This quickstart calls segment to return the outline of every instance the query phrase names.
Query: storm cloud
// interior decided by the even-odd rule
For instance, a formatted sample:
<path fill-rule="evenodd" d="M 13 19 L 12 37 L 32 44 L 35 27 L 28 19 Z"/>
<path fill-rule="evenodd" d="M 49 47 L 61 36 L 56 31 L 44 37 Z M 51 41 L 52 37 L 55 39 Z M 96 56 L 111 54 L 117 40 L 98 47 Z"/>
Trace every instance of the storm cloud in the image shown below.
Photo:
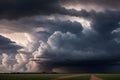
<path fill-rule="evenodd" d="M 16 43 L 11 41 L 11 40 L 0 35 L 0 54 L 5 53 L 13 53 L 11 54 L 17 53 L 18 50 L 22 48 L 22 47 L 16 44 L 14 44 Z"/>
<path fill-rule="evenodd" d="M 18 19 L 22 17 L 27 17 L 27 16 L 29 17 L 33 15 L 44 15 L 59 14 L 66 15 L 77 16 L 86 17 L 90 15 L 86 13 L 89 13 L 85 10 L 77 11 L 73 9 L 67 10 L 66 8 L 62 7 L 60 3 L 62 2 L 58 0 L 47 1 L 49 0 L 39 0 L 41 1 L 36 0 L 32 0 L 26 1 L 22 0 L 14 1 L 15 0 L 9 1 L 5 0 L 1 0 L 0 3 L 1 6 L 0 11 L 0 18 L 2 19 L 6 18 L 4 19 L 8 18 L 6 19 Z"/>
<path fill-rule="evenodd" d="M 46 0 L 31 0 L 27 1 L 21 0 L 15 0 L 9 1 L 5 0 L 1 0 L 0 3 L 0 35 L 1 33 L 0 40 L 0 47 L 1 55 L 0 59 L 2 63 L 0 68 L 6 68 L 4 69 L 10 68 L 10 71 L 18 71 L 23 72 L 28 71 L 38 71 L 36 70 L 38 67 L 40 72 L 44 71 L 49 72 L 55 71 L 72 72 L 108 72 L 120 72 L 119 70 L 117 71 L 116 68 L 119 69 L 120 54 L 120 18 L 119 1 L 117 0 L 114 1 L 110 0 L 99 0 L 101 1 L 95 0 L 78 0 L 74 1 L 70 0 L 54 0 L 50 1 Z M 72 5 L 82 5 L 87 5 L 85 8 L 81 7 L 81 10 L 78 10 L 74 8 L 67 9 Z M 14 58 L 13 63 L 6 63 L 10 58 Z M 103 11 L 97 11 L 101 5 Z M 90 6 L 94 7 L 94 9 L 87 10 Z M 23 45 L 17 45 L 14 43 L 23 43 Z M 16 35 L 11 37 L 10 33 L 11 34 Z M 89 21 L 89 25 L 85 24 Z M 4 34 L 7 37 L 3 37 Z M 22 50 L 19 53 L 20 48 Z M 10 54 L 13 57 L 9 57 Z M 19 35 L 15 33 L 21 34 Z M 18 39 L 16 38 L 21 37 Z M 34 63 L 34 65 L 31 64 Z M 3 67 L 6 66 L 8 67 Z"/>
<path fill-rule="evenodd" d="M 28 16 L 36 14 L 46 14 L 55 13 L 56 12 L 57 8 L 55 7 L 59 7 L 56 5 L 58 5 L 58 1 L 56 0 L 49 1 L 47 0 L 48 1 L 44 0 L 39 0 L 41 1 L 35 0 L 28 0 L 30 1 L 19 0 L 15 1 L 17 0 L 8 1 L 6 0 L 1 0 L 0 3 L 1 7 L 0 10 L 0 14 L 1 16 L 0 17 L 3 18 L 13 18 L 25 16 L 27 15 Z M 54 10 L 55 8 L 56 10 Z"/>
<path fill-rule="evenodd" d="M 54 67 L 59 65 L 59 67 L 62 66 L 70 65 L 75 67 L 76 66 L 84 66 L 94 67 L 98 65 L 103 65 L 100 69 L 104 71 L 102 72 L 108 72 L 110 71 L 106 69 L 108 68 L 112 69 L 108 66 L 120 65 L 116 62 L 119 62 L 119 52 L 120 46 L 118 42 L 118 37 L 116 42 L 116 32 L 114 33 L 112 32 L 120 27 L 119 24 L 120 19 L 119 16 L 119 11 L 109 11 L 109 10 L 105 12 L 95 12 L 95 15 L 90 15 L 91 13 L 89 15 L 88 19 L 90 19 L 92 23 L 91 24 L 91 28 L 93 29 L 85 33 L 82 33 L 82 31 L 79 31 L 79 35 L 76 34 L 78 33 L 69 32 L 69 28 L 68 30 L 63 32 L 62 30 L 55 31 L 48 39 L 48 41 L 44 43 L 45 42 L 41 43 L 39 50 L 34 54 L 36 58 L 42 58 L 43 55 L 43 58 L 48 58 L 48 61 L 44 61 L 43 60 L 44 65 L 47 65 L 46 67 L 44 66 L 44 68 L 47 68 L 48 65 L 50 65 L 54 68 Z M 90 66 L 90 65 L 94 65 L 95 66 Z M 40 63 L 42 64 L 41 60 Z M 89 69 L 91 68 L 86 67 Z M 115 17 L 114 18 L 114 19 L 111 18 Z M 118 30 L 117 34 L 119 32 Z M 50 57 L 50 62 L 49 60 Z M 105 68 L 106 70 L 103 69 Z M 46 62 L 46 64 L 44 63 Z M 50 67 L 49 69 L 51 69 Z M 97 72 L 96 70 L 95 72 Z M 100 72 L 99 70 L 98 72 Z M 36 57 L 37 56 L 39 57 Z M 51 61 L 51 64 L 50 63 Z M 109 64 L 106 64 L 107 63 Z M 88 71 L 89 73 L 89 70 Z M 94 70 L 93 71 L 94 73 Z M 113 71 L 114 73 L 114 70 Z"/>

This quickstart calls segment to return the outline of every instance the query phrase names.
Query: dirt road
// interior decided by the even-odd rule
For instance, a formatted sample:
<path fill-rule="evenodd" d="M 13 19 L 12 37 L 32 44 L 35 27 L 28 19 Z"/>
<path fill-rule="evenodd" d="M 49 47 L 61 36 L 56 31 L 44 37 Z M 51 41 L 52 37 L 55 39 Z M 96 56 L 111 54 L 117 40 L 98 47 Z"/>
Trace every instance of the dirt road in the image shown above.
<path fill-rule="evenodd" d="M 63 80 L 68 78 L 72 78 L 81 76 L 85 76 L 87 75 L 75 74 L 74 75 L 68 76 L 59 77 L 55 79 L 52 80 Z M 99 78 L 94 75 L 91 75 L 89 80 L 102 80 L 104 79 Z"/>
<path fill-rule="evenodd" d="M 90 80 L 104 80 L 100 78 L 99 78 L 94 75 L 91 75 Z"/>
<path fill-rule="evenodd" d="M 76 77 L 83 76 L 85 75 L 77 74 L 73 74 L 75 75 L 67 76 L 59 77 L 53 80 L 62 80 L 67 78 L 71 78 Z"/>

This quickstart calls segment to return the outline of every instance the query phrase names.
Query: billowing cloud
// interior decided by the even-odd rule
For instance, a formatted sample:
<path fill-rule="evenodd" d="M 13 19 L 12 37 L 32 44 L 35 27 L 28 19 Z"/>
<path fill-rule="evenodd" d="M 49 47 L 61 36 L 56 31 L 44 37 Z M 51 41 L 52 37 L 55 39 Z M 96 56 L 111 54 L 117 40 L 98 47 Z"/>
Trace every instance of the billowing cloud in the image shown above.
<path fill-rule="evenodd" d="M 0 72 L 17 72 L 15 71 L 23 72 L 27 71 L 28 72 L 40 71 L 46 71 L 50 72 L 52 71 L 75 72 L 120 72 L 114 68 L 119 68 L 120 48 L 120 18 L 119 1 L 117 0 L 114 1 L 110 0 L 109 1 L 105 0 L 78 0 L 74 1 L 70 0 L 55 0 L 51 1 L 45 0 L 31 0 L 27 1 L 19 0 L 15 1 L 15 0 L 10 1 L 4 0 L 0 0 L 0 35 L 1 33 L 0 40 Z M 79 7 L 80 4 L 82 7 L 79 11 L 75 8 L 68 8 L 75 5 Z M 98 11 L 98 9 L 101 5 L 101 11 Z M 94 70 L 98 68 L 100 70 Z M 19 47 L 22 46 L 22 50 L 21 47 Z"/>
<path fill-rule="evenodd" d="M 48 38 L 46 42 L 41 42 L 38 51 L 33 54 L 37 60 L 38 57 L 38 62 L 39 60 L 41 65 L 42 63 L 45 69 L 46 68 L 48 69 L 48 65 L 51 66 L 49 69 L 54 69 L 54 67 L 67 66 L 67 65 L 74 66 L 80 66 L 82 67 L 83 65 L 93 67 L 97 65 L 104 65 L 101 67 L 101 71 L 104 67 L 105 69 L 109 67 L 110 69 L 112 68 L 107 65 L 120 65 L 116 62 L 119 62 L 119 52 L 120 46 L 118 40 L 119 42 L 119 39 L 117 35 L 119 35 L 118 31 L 119 29 L 119 23 L 120 19 L 119 16 L 119 11 L 108 11 L 104 12 L 98 12 L 94 14 L 96 15 L 90 15 L 89 18 L 91 21 L 91 26 L 92 30 L 88 30 L 88 32 L 84 33 L 82 31 L 78 31 L 78 33 L 70 32 L 69 33 L 69 29 L 66 29 L 68 30 L 63 32 L 60 28 L 57 32 L 57 30 L 50 36 Z M 109 72 L 109 70 L 103 70 L 103 72 Z M 116 34 L 113 34 L 114 31 L 117 31 Z M 92 63 L 94 66 L 91 66 Z M 89 69 L 91 68 L 85 67 Z M 53 30 L 48 29 L 51 31 Z M 115 17 L 114 18 L 114 19 L 111 18 Z M 45 58 L 44 59 L 44 60 L 41 59 Z M 46 67 L 45 66 L 46 65 L 47 65 Z M 40 57 L 40 60 L 39 59 Z M 106 64 L 107 63 L 109 64 Z"/>

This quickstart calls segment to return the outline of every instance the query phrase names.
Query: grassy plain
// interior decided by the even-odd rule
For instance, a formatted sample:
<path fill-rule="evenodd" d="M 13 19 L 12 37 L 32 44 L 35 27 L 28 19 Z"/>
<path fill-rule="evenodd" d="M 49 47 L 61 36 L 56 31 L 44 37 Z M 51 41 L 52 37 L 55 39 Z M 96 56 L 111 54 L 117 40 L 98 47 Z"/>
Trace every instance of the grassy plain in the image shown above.
<path fill-rule="evenodd" d="M 69 76 L 76 75 L 74 74 L 0 74 L 0 80 L 55 80 L 60 77 Z M 92 74 L 94 75 L 98 77 L 103 79 L 104 80 L 120 80 L 120 74 Z M 90 76 L 91 74 L 80 74 L 80 76 L 73 77 L 61 79 L 59 80 L 90 80 Z"/>

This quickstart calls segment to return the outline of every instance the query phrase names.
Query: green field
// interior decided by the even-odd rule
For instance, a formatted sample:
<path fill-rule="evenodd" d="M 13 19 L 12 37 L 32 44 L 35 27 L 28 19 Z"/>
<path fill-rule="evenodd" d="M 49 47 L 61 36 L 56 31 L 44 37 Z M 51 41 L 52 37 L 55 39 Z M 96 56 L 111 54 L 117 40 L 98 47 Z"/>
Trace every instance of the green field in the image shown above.
<path fill-rule="evenodd" d="M 104 80 L 120 80 L 120 74 L 95 74 L 96 76 L 102 78 Z"/>
<path fill-rule="evenodd" d="M 74 74 L 0 74 L 0 80 L 54 80 L 61 77 L 69 76 L 76 75 Z M 120 80 L 120 74 L 93 74 L 96 76 L 103 79 L 104 80 Z M 61 79 L 58 80 L 90 80 L 90 75 L 92 74 L 79 74 L 80 76 L 72 77 L 68 78 L 70 77 L 67 78 Z"/>
<path fill-rule="evenodd" d="M 69 74 L 0 74 L 0 80 L 51 80 L 57 78 L 58 77 L 71 75 Z"/>

